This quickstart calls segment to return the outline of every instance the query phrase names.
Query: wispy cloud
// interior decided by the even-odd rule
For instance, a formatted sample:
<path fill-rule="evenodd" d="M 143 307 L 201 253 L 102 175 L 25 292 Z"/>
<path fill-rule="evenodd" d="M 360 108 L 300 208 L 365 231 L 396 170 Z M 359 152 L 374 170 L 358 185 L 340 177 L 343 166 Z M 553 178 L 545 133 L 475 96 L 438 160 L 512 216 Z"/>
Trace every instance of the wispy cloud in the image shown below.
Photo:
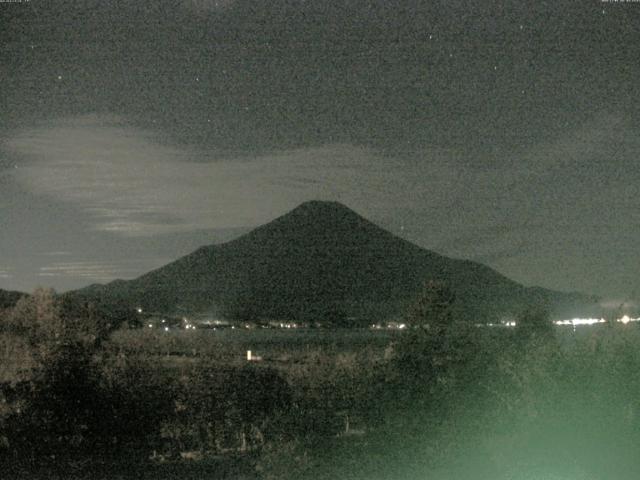
<path fill-rule="evenodd" d="M 131 278 L 136 276 L 146 269 L 150 269 L 166 263 L 169 259 L 145 259 L 138 261 L 100 262 L 90 261 L 54 262 L 41 267 L 36 274 L 37 277 L 62 277 L 80 279 L 86 279 L 96 281 L 109 281 L 118 278 Z"/>
<path fill-rule="evenodd" d="M 90 214 L 94 221 L 92 229 L 131 236 L 168 233 L 210 228 L 231 228 L 257 224 L 270 220 L 276 212 L 284 212 L 302 201 L 313 198 L 339 199 L 355 206 L 362 205 L 373 214 L 375 203 L 411 204 L 412 189 L 432 189 L 435 199 L 447 194 L 454 179 L 436 160 L 427 174 L 429 182 L 416 182 L 418 176 L 424 177 L 425 165 L 396 165 L 369 149 L 348 145 L 333 145 L 289 151 L 248 159 L 218 158 L 197 149 L 179 149 L 164 145 L 148 132 L 124 126 L 121 118 L 86 116 L 61 121 L 46 127 L 20 131 L 7 141 L 4 147 L 23 160 L 21 168 L 14 172 L 15 178 L 32 192 L 68 202 Z"/>

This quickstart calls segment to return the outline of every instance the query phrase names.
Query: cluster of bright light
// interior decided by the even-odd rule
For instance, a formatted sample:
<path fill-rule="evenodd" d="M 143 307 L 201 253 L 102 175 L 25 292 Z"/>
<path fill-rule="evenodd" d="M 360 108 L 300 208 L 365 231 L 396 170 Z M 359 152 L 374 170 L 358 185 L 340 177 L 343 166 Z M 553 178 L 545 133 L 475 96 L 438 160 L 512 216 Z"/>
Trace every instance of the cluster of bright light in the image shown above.
<path fill-rule="evenodd" d="M 406 329 L 409 327 L 404 323 L 390 322 L 386 324 L 387 325 L 378 323 L 379 324 L 371 324 L 370 328 L 376 330 L 386 329 L 391 330 L 399 329 L 401 330 Z"/>
<path fill-rule="evenodd" d="M 298 328 L 298 325 L 295 323 L 279 323 L 279 327 L 282 328 L 290 329 L 293 328 Z"/>
<path fill-rule="evenodd" d="M 191 324 L 187 324 L 185 327 L 186 331 L 187 330 L 193 329 L 191 330 L 196 330 L 196 326 Z"/>
<path fill-rule="evenodd" d="M 603 318 L 573 318 L 571 319 L 559 320 L 552 322 L 556 325 L 561 326 L 573 326 L 574 328 L 578 326 L 586 326 L 605 323 L 608 321 Z M 498 326 L 505 327 L 516 327 L 516 321 L 503 321 L 500 323 L 477 324 L 478 327 L 487 326 L 494 327 Z M 614 321 L 617 323 L 627 324 L 631 322 L 640 322 L 640 317 L 636 318 L 633 318 L 627 315 L 622 316 Z"/>
<path fill-rule="evenodd" d="M 503 321 L 500 323 L 490 323 L 484 324 L 480 323 L 475 325 L 477 327 L 486 327 L 484 326 L 493 327 L 515 327 L 517 322 L 513 321 Z"/>
<path fill-rule="evenodd" d="M 603 318 L 574 318 L 567 320 L 562 320 L 554 322 L 557 325 L 570 325 L 574 326 L 591 325 L 602 323 L 606 323 L 608 321 Z M 625 315 L 615 320 L 616 324 L 617 323 L 627 324 L 631 322 L 636 322 L 640 321 L 640 317 L 636 318 L 633 318 L 627 315 Z"/>
<path fill-rule="evenodd" d="M 588 325 L 592 325 L 600 323 L 604 323 L 607 321 L 602 318 L 572 318 L 574 319 L 561 320 L 553 322 L 557 325 L 570 325 L 575 326 Z"/>

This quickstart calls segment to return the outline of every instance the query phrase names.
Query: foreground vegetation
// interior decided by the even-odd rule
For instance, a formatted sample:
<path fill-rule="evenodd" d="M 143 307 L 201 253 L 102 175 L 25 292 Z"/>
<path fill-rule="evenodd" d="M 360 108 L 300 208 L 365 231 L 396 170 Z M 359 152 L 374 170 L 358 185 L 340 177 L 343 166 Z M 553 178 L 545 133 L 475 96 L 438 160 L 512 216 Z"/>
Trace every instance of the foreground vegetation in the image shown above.
<path fill-rule="evenodd" d="M 214 332 L 169 334 L 123 328 L 90 307 L 68 304 L 50 291 L 40 290 L 0 315 L 0 458 L 4 478 L 199 478 L 490 479 L 568 478 L 591 479 L 635 479 L 640 471 L 640 333 L 635 325 L 612 325 L 575 332 L 555 329 L 541 311 L 523 313 L 516 329 L 474 327 L 455 318 L 454 299 L 444 286 L 430 284 L 406 316 L 412 328 L 401 335 L 377 334 L 362 331 L 328 332 L 237 332 L 215 337 Z M 263 362 L 246 362 L 243 350 L 253 346 L 263 357 Z"/>

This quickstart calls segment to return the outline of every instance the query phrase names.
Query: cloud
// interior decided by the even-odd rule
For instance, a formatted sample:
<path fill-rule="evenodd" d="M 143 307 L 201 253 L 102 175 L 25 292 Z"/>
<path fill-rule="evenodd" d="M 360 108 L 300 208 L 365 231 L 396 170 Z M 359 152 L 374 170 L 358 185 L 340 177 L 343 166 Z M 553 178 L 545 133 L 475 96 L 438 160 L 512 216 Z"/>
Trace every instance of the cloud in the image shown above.
<path fill-rule="evenodd" d="M 39 270 L 36 274 L 37 277 L 54 277 L 72 279 L 78 279 L 94 281 L 109 281 L 118 278 L 131 278 L 137 276 L 142 271 L 154 268 L 167 262 L 167 259 L 153 259 L 148 258 L 137 260 L 133 259 L 124 261 L 83 261 L 53 262 L 39 268 Z"/>
<path fill-rule="evenodd" d="M 22 159 L 20 168 L 13 172 L 15 179 L 34 194 L 49 196 L 71 204 L 89 214 L 93 220 L 92 229 L 130 236 L 162 234 L 210 228 L 235 228 L 262 223 L 308 199 L 337 199 L 354 206 L 363 205 L 365 213 L 376 214 L 375 205 L 390 202 L 400 208 L 411 205 L 414 199 L 412 190 L 433 189 L 431 197 L 446 196 L 456 182 L 448 167 L 435 160 L 428 164 L 397 164 L 367 148 L 350 145 L 332 145 L 287 151 L 248 159 L 218 158 L 207 152 L 193 148 L 176 148 L 164 145 L 149 132 L 127 126 L 122 119 L 114 117 L 83 116 L 59 121 L 51 125 L 17 132 L 3 145 L 17 158 Z M 416 179 L 427 174 L 429 182 L 421 182 Z"/>

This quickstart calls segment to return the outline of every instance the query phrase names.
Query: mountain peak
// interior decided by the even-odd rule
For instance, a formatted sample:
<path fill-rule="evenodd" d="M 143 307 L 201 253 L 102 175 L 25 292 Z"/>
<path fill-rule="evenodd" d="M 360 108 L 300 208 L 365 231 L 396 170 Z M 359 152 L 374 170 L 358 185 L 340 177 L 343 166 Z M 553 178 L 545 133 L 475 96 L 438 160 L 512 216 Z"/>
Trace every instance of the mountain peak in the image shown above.
<path fill-rule="evenodd" d="M 272 233 L 281 229 L 287 231 L 298 230 L 300 234 L 313 232 L 322 233 L 322 235 L 339 234 L 349 235 L 362 228 L 378 228 L 356 212 L 339 202 L 335 201 L 310 200 L 302 203 L 292 210 L 254 231 L 259 232 L 268 231 Z"/>
<path fill-rule="evenodd" d="M 334 201 L 312 200 L 304 202 L 289 212 L 289 214 L 298 213 L 296 214 L 317 215 L 333 215 L 340 214 L 342 215 L 347 214 L 357 215 L 355 212 L 340 202 Z"/>

